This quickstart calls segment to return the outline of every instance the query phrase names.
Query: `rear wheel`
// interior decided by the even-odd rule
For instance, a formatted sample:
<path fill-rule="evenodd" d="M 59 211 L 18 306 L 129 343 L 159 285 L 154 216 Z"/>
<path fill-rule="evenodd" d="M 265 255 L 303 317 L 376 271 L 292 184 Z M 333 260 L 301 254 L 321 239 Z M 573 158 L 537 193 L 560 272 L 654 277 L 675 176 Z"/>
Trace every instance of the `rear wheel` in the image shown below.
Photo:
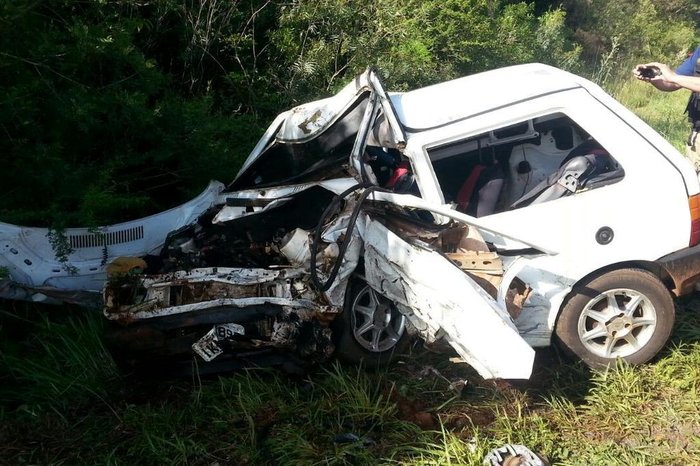
<path fill-rule="evenodd" d="M 671 333 L 675 317 L 673 300 L 668 290 L 653 274 L 640 269 L 624 269 L 604 274 L 575 287 L 572 296 L 562 309 L 555 330 L 555 336 L 561 346 L 581 359 L 592 368 L 602 368 L 619 358 L 633 364 L 641 364 L 651 359 L 663 348 Z"/>
<path fill-rule="evenodd" d="M 364 281 L 357 279 L 350 282 L 346 295 L 345 305 L 339 324 L 339 334 L 337 347 L 338 355 L 344 361 L 354 363 L 360 363 L 368 367 L 376 367 L 391 362 L 406 346 L 408 339 L 406 331 L 406 318 L 389 299 L 379 294 Z"/>

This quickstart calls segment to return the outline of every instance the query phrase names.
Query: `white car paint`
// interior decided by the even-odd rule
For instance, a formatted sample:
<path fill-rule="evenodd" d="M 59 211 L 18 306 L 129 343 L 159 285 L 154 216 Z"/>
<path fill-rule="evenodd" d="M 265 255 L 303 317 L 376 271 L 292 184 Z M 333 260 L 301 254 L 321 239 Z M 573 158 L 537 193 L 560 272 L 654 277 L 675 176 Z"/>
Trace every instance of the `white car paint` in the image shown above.
<path fill-rule="evenodd" d="M 434 337 L 440 330 L 446 334 L 445 338 L 465 361 L 473 367 L 485 378 L 528 379 L 534 362 L 534 351 L 520 336 L 505 307 L 500 305 L 467 275 L 436 252 L 410 245 L 381 224 L 366 217 L 358 229 L 365 244 L 365 276 L 368 282 L 376 291 L 392 300 L 409 317 L 428 325 Z"/>
<path fill-rule="evenodd" d="M 481 227 L 485 239 L 503 248 L 516 248 L 524 244 L 539 243 L 558 254 L 522 258 L 516 262 L 518 272 L 510 271 L 508 276 L 517 276 L 534 288 L 518 323 L 525 339 L 535 346 L 548 345 L 561 304 L 575 283 L 592 272 L 617 263 L 640 261 L 650 262 L 688 246 L 690 227 L 688 197 L 700 193 L 698 178 L 691 164 L 674 148 L 645 123 L 589 81 L 545 65 L 529 64 L 491 71 L 392 96 L 401 121 L 407 127 L 408 139 L 405 154 L 411 159 L 423 199 L 436 203 L 445 203 L 426 151 L 433 147 L 554 112 L 566 114 L 597 139 L 625 169 L 625 176 L 619 182 L 573 196 L 496 214 L 466 222 Z M 610 245 L 600 245 L 595 240 L 595 231 L 604 226 L 610 226 L 616 234 Z M 517 76 L 517 86 L 513 86 L 513 76 Z"/>

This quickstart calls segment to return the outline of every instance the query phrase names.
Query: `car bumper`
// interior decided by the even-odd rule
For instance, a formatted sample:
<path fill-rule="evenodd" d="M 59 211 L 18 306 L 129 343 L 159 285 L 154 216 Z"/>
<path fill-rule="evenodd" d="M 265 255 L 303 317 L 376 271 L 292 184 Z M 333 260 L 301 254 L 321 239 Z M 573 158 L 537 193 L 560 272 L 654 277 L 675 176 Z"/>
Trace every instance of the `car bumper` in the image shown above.
<path fill-rule="evenodd" d="M 700 282 L 700 244 L 692 247 L 682 249 L 658 259 L 656 263 L 663 268 L 672 281 L 674 287 L 671 291 L 677 296 L 681 296 L 693 292 L 697 283 Z"/>

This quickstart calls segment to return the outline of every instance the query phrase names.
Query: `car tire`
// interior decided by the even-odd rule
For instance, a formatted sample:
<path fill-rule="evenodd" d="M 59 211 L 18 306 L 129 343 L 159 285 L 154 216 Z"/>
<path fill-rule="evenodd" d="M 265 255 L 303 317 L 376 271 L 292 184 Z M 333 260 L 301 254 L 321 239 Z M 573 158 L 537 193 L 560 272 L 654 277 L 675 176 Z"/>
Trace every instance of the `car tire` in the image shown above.
<path fill-rule="evenodd" d="M 406 318 L 389 299 L 381 295 L 374 290 L 364 281 L 360 279 L 352 279 L 348 285 L 343 312 L 336 322 L 337 341 L 336 346 L 337 355 L 342 361 L 354 364 L 358 364 L 368 368 L 377 368 L 391 363 L 407 346 L 409 340 L 406 327 L 408 323 Z"/>
<path fill-rule="evenodd" d="M 670 293 L 659 279 L 649 272 L 639 269 L 622 269 L 603 274 L 576 285 L 561 310 L 555 329 L 555 341 L 567 352 L 576 356 L 591 368 L 598 369 L 606 367 L 620 358 L 632 364 L 642 364 L 653 358 L 665 345 L 671 333 L 675 317 L 674 304 Z"/>

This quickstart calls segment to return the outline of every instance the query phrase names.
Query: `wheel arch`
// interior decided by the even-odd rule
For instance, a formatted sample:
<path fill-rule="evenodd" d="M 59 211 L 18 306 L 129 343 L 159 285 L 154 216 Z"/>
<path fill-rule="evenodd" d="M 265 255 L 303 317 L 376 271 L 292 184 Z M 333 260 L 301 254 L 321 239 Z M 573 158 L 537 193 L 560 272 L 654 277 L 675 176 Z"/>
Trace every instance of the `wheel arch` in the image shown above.
<path fill-rule="evenodd" d="M 603 267 L 584 276 L 573 286 L 559 308 L 553 330 L 552 338 L 565 352 L 582 360 L 590 367 L 595 368 L 608 366 L 618 356 L 633 364 L 640 364 L 655 358 L 666 343 L 672 331 L 675 318 L 675 308 L 669 279 L 655 264 L 642 261 L 627 261 Z M 586 319 L 596 321 L 593 327 L 583 329 L 589 336 L 583 340 L 581 336 L 582 323 L 581 318 L 591 302 L 599 303 L 599 297 L 614 293 L 615 300 L 624 299 L 628 302 L 634 301 L 633 296 L 641 297 L 650 306 L 651 318 L 647 313 L 647 306 L 641 311 L 640 300 L 632 307 L 626 309 L 626 304 L 622 304 L 624 312 L 618 315 L 620 302 L 614 307 L 613 316 L 607 316 L 605 322 L 594 316 L 587 315 Z M 590 348 L 591 340 L 604 338 L 605 354 L 599 354 L 600 348 Z M 613 355 L 613 350 L 622 339 L 627 340 L 622 347 L 633 345 L 631 352 L 623 348 L 623 354 Z M 603 333 L 599 334 L 599 327 L 602 322 Z M 635 328 L 644 333 L 633 334 Z M 627 338 L 627 334 L 632 335 L 632 343 Z M 641 316 L 632 316 L 638 312 L 643 312 Z M 617 337 L 616 332 L 626 332 Z M 601 345 L 600 340 L 594 346 Z"/>
<path fill-rule="evenodd" d="M 570 287 L 569 291 L 558 305 L 556 315 L 552 322 L 552 330 L 556 329 L 562 310 L 575 294 L 575 289 L 579 284 L 589 282 L 600 276 L 617 270 L 632 269 L 644 270 L 657 278 L 671 294 L 672 296 L 676 297 L 674 280 L 666 270 L 660 265 L 652 261 L 638 260 L 625 261 L 607 265 L 590 272 L 578 280 Z"/>

